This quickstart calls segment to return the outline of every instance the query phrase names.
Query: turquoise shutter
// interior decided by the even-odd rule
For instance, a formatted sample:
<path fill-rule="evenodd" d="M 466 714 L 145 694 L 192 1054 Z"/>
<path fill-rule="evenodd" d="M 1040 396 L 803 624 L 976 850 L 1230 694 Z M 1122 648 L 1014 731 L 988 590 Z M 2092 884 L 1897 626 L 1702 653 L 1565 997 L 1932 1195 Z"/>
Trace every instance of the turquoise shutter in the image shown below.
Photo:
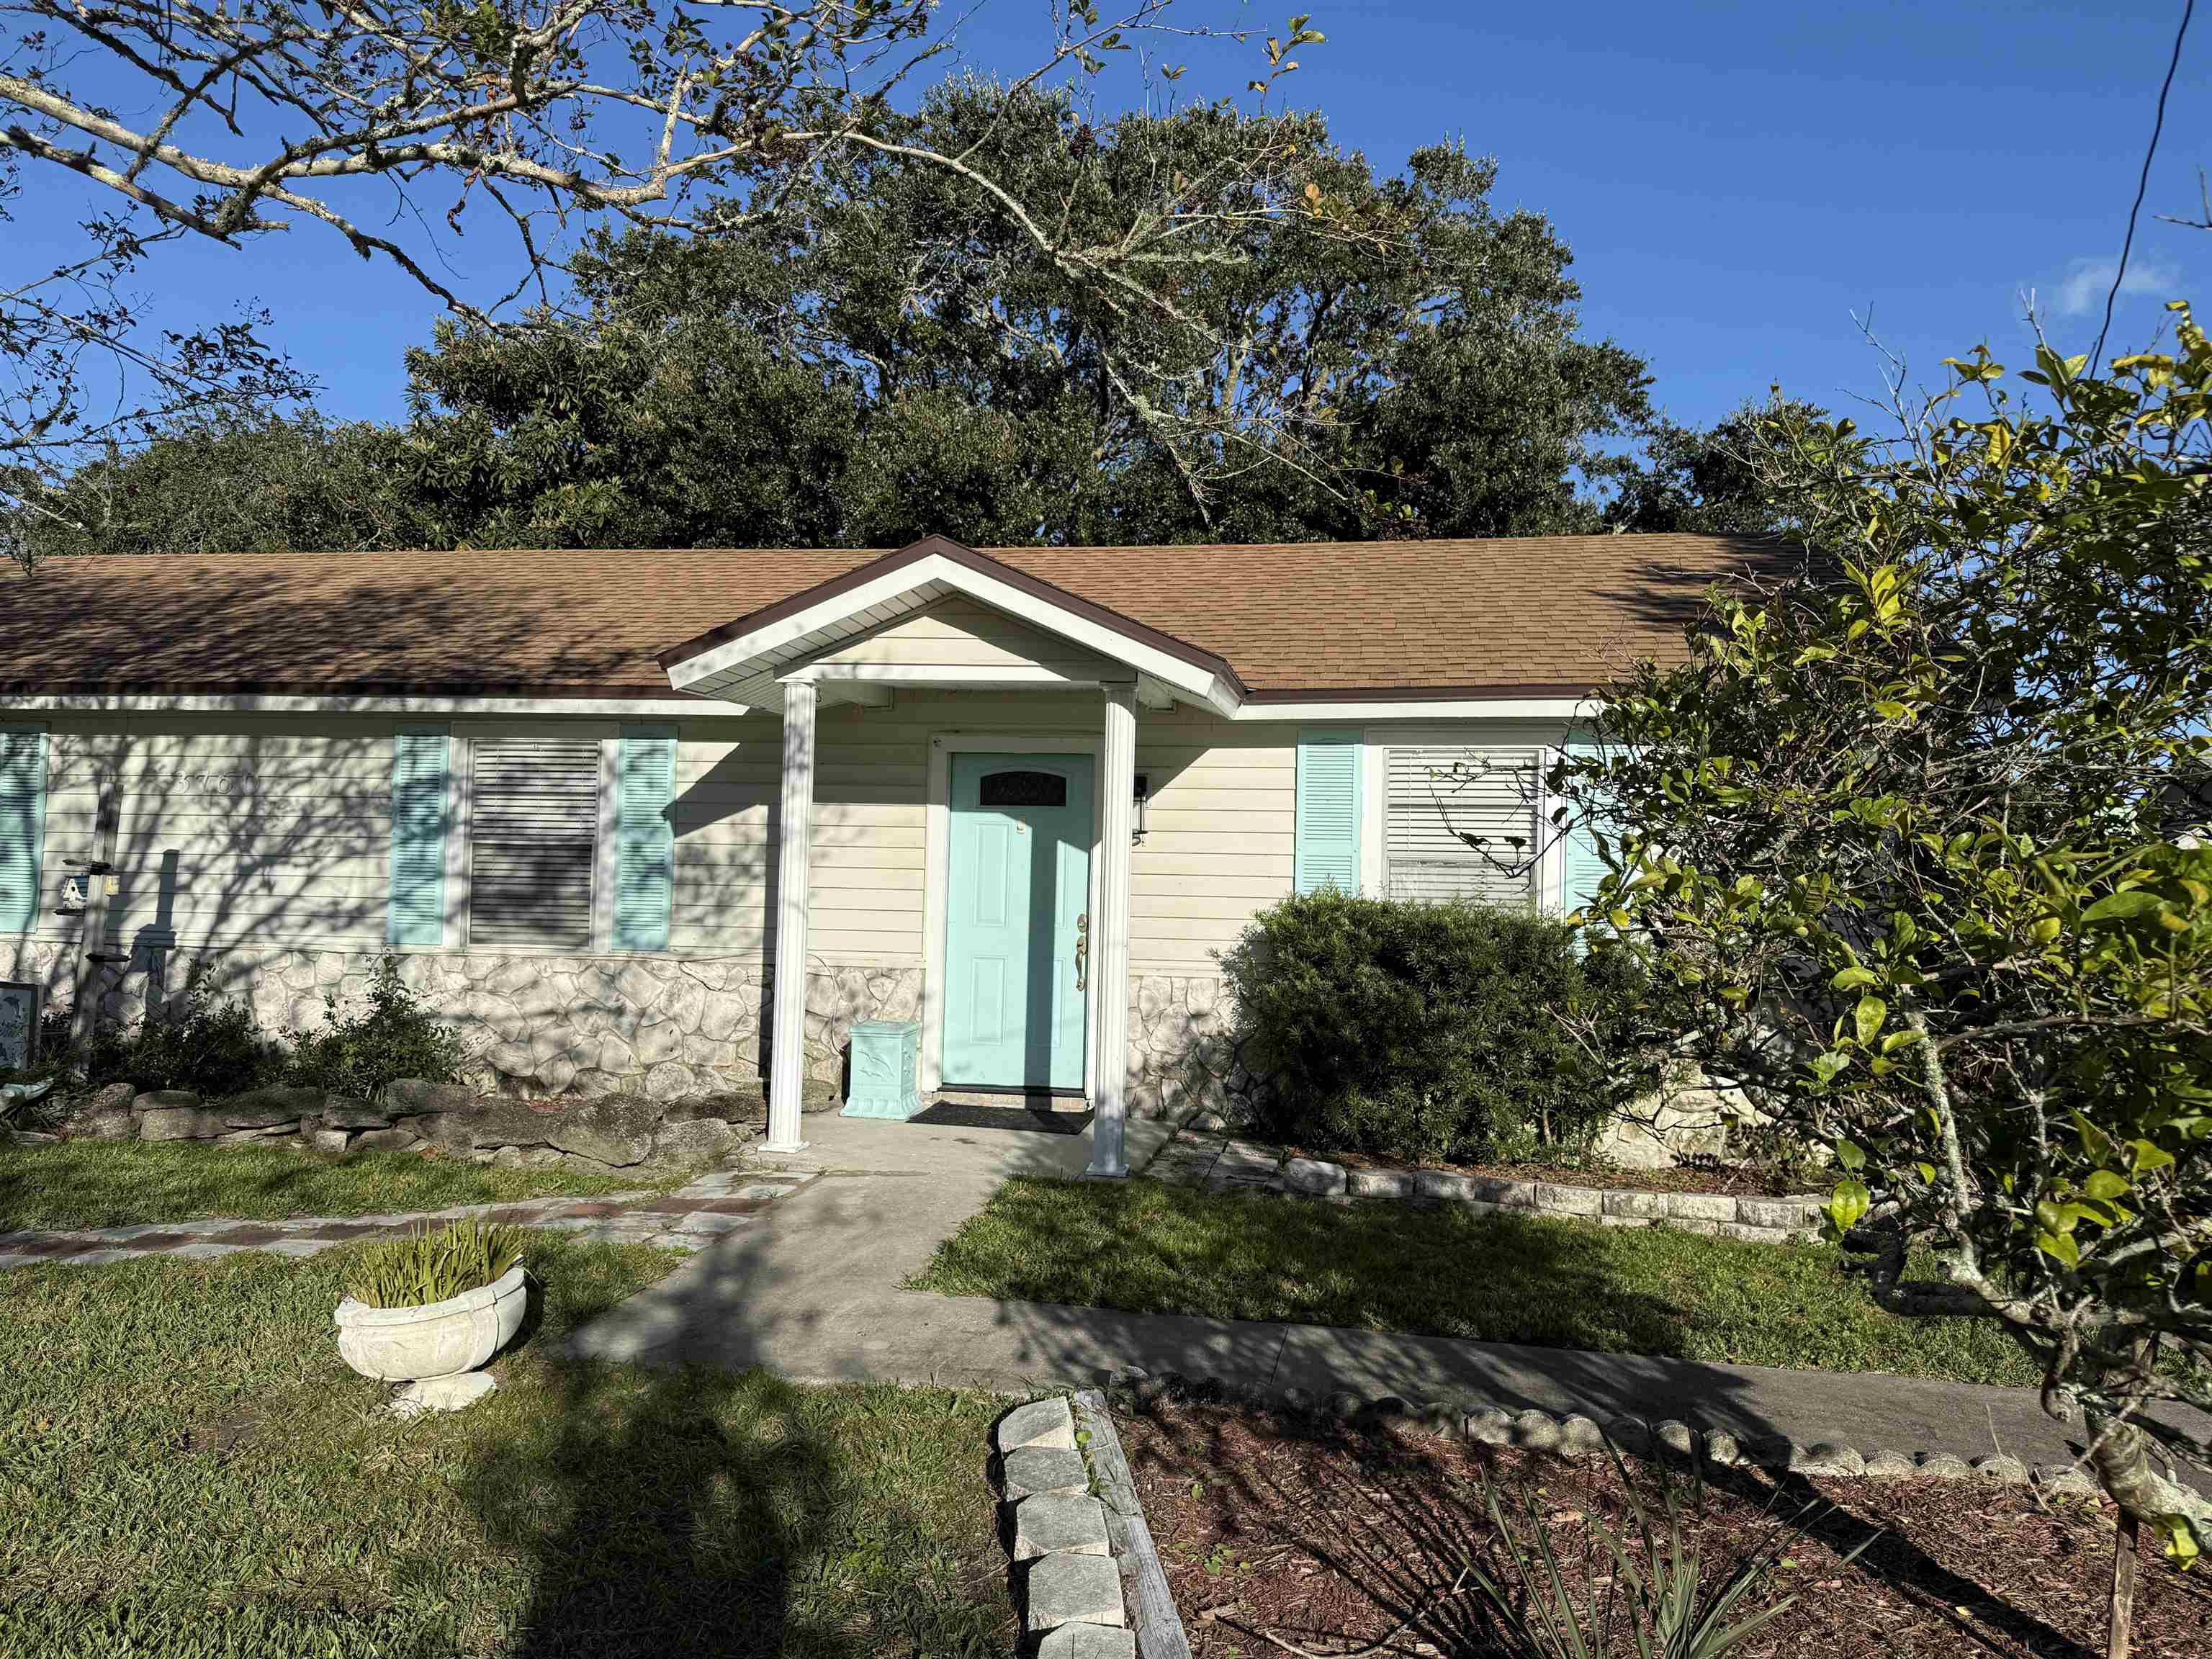
<path fill-rule="evenodd" d="M 386 939 L 394 946 L 437 947 L 444 943 L 446 846 L 448 831 L 448 735 L 443 727 L 404 728 L 395 733 L 392 781 L 391 876 Z"/>
<path fill-rule="evenodd" d="M 1589 823 L 1577 819 L 1568 827 L 1565 840 L 1561 911 L 1570 913 L 1592 903 L 1608 870 L 1599 854 Z M 1597 745 L 1571 740 L 1565 748 L 1567 755 L 1577 759 L 1597 754 Z M 1610 826 L 1600 825 L 1609 840 L 1613 836 Z"/>
<path fill-rule="evenodd" d="M 669 809 L 673 799 L 677 739 L 673 728 L 625 726 L 621 735 L 616 773 L 616 880 L 613 922 L 613 948 L 623 951 L 665 951 L 669 941 L 673 878 L 673 826 Z"/>
<path fill-rule="evenodd" d="M 30 932 L 40 913 L 40 870 L 45 825 L 46 781 L 46 737 L 43 730 L 0 727 L 0 933 Z"/>
<path fill-rule="evenodd" d="M 1315 730 L 1300 732 L 1297 749 L 1294 888 L 1302 896 L 1331 884 L 1351 895 L 1359 892 L 1363 744 L 1357 731 Z"/>

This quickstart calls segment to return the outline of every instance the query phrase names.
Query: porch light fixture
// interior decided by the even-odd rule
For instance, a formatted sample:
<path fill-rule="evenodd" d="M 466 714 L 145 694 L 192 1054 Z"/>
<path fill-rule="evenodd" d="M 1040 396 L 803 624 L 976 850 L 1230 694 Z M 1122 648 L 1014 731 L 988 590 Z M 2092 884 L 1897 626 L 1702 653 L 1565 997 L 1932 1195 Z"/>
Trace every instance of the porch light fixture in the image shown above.
<path fill-rule="evenodd" d="M 1141 773 L 1134 775 L 1133 794 L 1133 844 L 1141 845 L 1144 842 L 1148 830 L 1148 775 Z"/>

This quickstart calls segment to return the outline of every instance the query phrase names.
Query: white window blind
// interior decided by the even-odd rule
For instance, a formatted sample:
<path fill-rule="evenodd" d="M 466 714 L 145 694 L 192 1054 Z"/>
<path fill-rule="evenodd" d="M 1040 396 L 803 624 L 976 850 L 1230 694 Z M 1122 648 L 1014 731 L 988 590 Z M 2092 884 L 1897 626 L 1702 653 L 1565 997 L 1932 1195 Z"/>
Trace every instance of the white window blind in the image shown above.
<path fill-rule="evenodd" d="M 593 890 L 601 787 L 600 744 L 594 740 L 477 739 L 471 746 L 469 934 L 471 943 L 589 951 L 592 943 Z"/>
<path fill-rule="evenodd" d="M 1437 902 L 1460 898 L 1517 906 L 1529 902 L 1534 884 L 1539 752 L 1534 749 L 1474 750 L 1463 745 L 1393 747 L 1388 753 L 1385 852 L 1387 892 L 1395 898 Z"/>

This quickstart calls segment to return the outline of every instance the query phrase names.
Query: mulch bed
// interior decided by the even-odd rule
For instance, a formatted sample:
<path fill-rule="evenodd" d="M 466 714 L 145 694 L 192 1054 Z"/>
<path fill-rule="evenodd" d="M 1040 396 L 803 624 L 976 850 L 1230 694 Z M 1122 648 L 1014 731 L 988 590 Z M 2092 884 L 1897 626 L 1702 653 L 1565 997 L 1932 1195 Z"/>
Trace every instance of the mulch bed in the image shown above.
<path fill-rule="evenodd" d="M 1595 1506 L 1623 1535 L 1622 1484 L 1609 1459 L 1575 1463 L 1510 1449 L 1391 1437 L 1203 1405 L 1162 1404 L 1118 1425 L 1195 1659 L 1259 1659 L 1297 1648 L 1318 1655 L 1352 1653 L 1389 1637 L 1415 1608 L 1431 1607 L 1429 1617 L 1375 1650 L 1378 1656 L 1495 1654 L 1468 1598 L 1444 1599 L 1465 1560 L 1489 1546 L 1481 1479 L 1492 1479 L 1510 1518 L 1529 1496 L 1577 1593 L 1610 1583 L 1611 1565 L 1592 1542 L 1580 1511 Z M 2021 1489 L 1932 1481 L 1807 1480 L 1749 1471 L 1719 1471 L 1694 1495 L 1686 1474 L 1674 1478 L 1698 1505 L 1686 1533 L 1699 1551 L 1709 1585 L 1724 1583 L 1740 1560 L 1782 1537 L 1784 1564 L 1741 1613 L 1794 1594 L 1793 1604 L 1737 1652 L 1742 1659 L 1929 1659 L 1969 1655 L 2101 1659 L 2114 1537 L 2112 1511 L 2099 1499 L 2046 1502 Z M 2212 1572 L 2176 1573 L 2145 1528 L 2137 1583 L 2134 1651 L 2139 1659 L 2198 1659 L 2212 1651 Z M 1801 1535 L 1790 1537 L 1792 1519 L 1811 1501 L 1822 1504 Z M 1631 1462 L 1649 1496 L 1658 1473 Z M 1841 1559 L 1877 1530 L 1878 1539 L 1848 1565 Z"/>
<path fill-rule="evenodd" d="M 1356 1152 L 1333 1151 L 1302 1153 L 1353 1168 L 1441 1170 L 1449 1174 L 1524 1182 L 1540 1182 L 1585 1188 L 1760 1196 L 1797 1196 L 1808 1190 L 1802 1182 L 1793 1186 L 1771 1170 L 1702 1160 L 1667 1169 L 1534 1164 L 1407 1164 Z"/>

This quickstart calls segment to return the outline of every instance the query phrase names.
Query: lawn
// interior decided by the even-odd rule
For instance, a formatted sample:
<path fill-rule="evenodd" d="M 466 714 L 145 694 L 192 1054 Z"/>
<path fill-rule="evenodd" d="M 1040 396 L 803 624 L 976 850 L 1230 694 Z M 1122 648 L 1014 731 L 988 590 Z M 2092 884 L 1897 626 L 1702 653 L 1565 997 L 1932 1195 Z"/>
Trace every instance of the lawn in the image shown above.
<path fill-rule="evenodd" d="M 1258 1194 L 1218 1193 L 1152 1182 L 1070 1182 L 1017 1177 L 944 1244 L 912 1287 L 946 1293 L 1259 1321 L 1282 1321 L 1729 1363 L 1895 1373 L 2025 1386 L 2036 1377 L 2021 1354 L 1990 1322 L 1905 1321 L 1876 1309 L 1829 1246 L 1756 1244 L 1666 1229 L 1613 1229 L 1571 1220 L 1377 1203 L 1339 1206 Z"/>
<path fill-rule="evenodd" d="M 543 1325 L 497 1366 L 499 1392 L 464 1413 L 404 1425 L 376 1409 L 386 1391 L 343 1368 L 329 1320 L 352 1252 L 15 1270 L 0 1278 L 0 1656 L 411 1659 L 416 1656 L 695 1656 L 732 1654 L 967 1656 L 1011 1651 L 1014 1633 L 985 1470 L 987 1431 L 1004 1404 L 988 1398 L 878 1388 L 800 1389 L 765 1376 L 561 1363 L 552 1352 L 565 1330 L 665 1273 L 675 1258 L 659 1251 L 535 1234 L 529 1260 L 548 1289 Z"/>
<path fill-rule="evenodd" d="M 221 1217 L 252 1219 L 401 1212 L 555 1196 L 592 1197 L 667 1184 L 663 1173 L 605 1175 L 574 1169 L 508 1170 L 404 1152 L 365 1151 L 338 1160 L 286 1147 L 80 1140 L 46 1145 L 0 1144 L 0 1230 L 94 1228 Z"/>

